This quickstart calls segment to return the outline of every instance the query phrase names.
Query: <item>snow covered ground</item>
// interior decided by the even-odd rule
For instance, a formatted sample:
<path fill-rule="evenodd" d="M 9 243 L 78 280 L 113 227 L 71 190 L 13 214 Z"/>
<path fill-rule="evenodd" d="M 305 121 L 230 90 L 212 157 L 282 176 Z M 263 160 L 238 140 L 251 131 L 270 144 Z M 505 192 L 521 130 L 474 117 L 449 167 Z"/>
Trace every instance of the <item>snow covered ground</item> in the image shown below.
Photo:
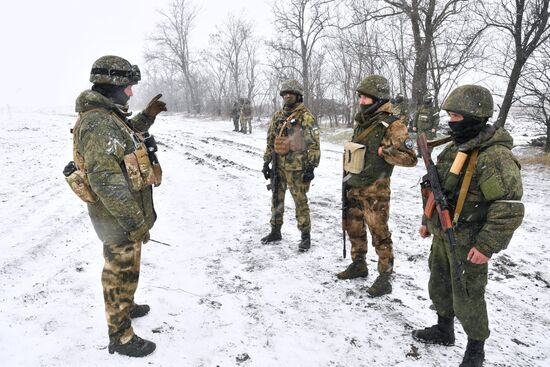
<path fill-rule="evenodd" d="M 435 320 L 427 292 L 429 240 L 420 240 L 416 234 L 421 212 L 418 182 L 424 171 L 422 165 L 410 169 L 396 168 L 393 179 L 390 227 L 395 245 L 396 263 L 393 294 L 376 299 L 366 297 L 365 288 L 375 279 L 376 256 L 371 246 L 368 258 L 371 273 L 367 280 L 337 281 L 335 275 L 351 262 L 342 258 L 340 219 L 341 144 L 322 143 L 322 158 L 309 194 L 312 219 L 312 249 L 304 254 L 296 252 L 299 238 L 292 199 L 287 195 L 283 241 L 274 245 L 261 245 L 259 239 L 269 231 L 270 196 L 260 171 L 265 140 L 265 126 L 256 125 L 252 136 L 232 132 L 232 122 L 190 119 L 177 115 L 161 115 L 152 130 L 160 146 L 160 158 L 165 173 L 163 184 L 154 191 L 159 218 L 151 236 L 172 246 L 149 243 L 144 246 L 142 270 L 136 301 L 153 307 L 149 316 L 133 321 L 137 334 L 157 342 L 157 351 L 142 361 L 108 353 L 100 275 L 103 264 L 102 247 L 94 233 L 85 208 L 65 183 L 60 171 L 71 157 L 71 128 L 75 118 L 74 113 L 0 111 L 1 145 L 0 217 L 2 250 L 0 257 L 0 365 L 5 366 L 375 366 L 458 366 L 467 340 L 458 322 L 456 347 L 426 346 L 411 340 L 411 329 L 431 325 Z M 507 250 L 492 259 L 487 296 L 492 334 L 486 345 L 487 366 L 550 366 L 550 315 L 550 225 L 550 169 L 541 167 L 527 167 L 523 169 L 526 217 Z"/>

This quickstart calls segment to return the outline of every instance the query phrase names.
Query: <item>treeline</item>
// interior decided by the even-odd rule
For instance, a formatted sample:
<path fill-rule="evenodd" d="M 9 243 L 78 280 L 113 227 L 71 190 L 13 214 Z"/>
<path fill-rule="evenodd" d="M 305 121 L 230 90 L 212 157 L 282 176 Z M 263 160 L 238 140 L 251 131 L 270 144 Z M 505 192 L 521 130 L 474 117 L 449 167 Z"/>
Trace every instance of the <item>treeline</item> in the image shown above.
<path fill-rule="evenodd" d="M 497 125 L 503 125 L 513 104 L 521 108 L 522 116 L 535 121 L 547 136 L 546 151 L 550 150 L 550 51 L 549 0 L 277 0 L 272 3 L 273 38 L 261 39 L 254 21 L 243 16 L 229 15 L 223 23 L 214 26 L 207 45 L 200 49 L 191 49 L 190 42 L 194 36 L 192 30 L 199 9 L 192 0 L 174 0 L 168 8 L 161 11 L 162 19 L 153 35 L 147 40 L 146 65 L 143 69 L 147 84 L 141 87 L 154 91 L 162 90 L 172 110 L 197 115 L 228 116 L 233 102 L 240 97 L 252 100 L 256 115 L 268 115 L 279 106 L 278 86 L 283 79 L 294 78 L 301 82 L 305 91 L 304 100 L 311 110 L 328 125 L 351 124 L 356 105 L 355 88 L 361 79 L 372 73 L 384 75 L 389 79 L 393 94 L 402 94 L 413 112 L 426 93 L 433 95 L 436 107 L 457 84 L 478 83 L 490 89 L 499 103 L 494 117 Z"/>

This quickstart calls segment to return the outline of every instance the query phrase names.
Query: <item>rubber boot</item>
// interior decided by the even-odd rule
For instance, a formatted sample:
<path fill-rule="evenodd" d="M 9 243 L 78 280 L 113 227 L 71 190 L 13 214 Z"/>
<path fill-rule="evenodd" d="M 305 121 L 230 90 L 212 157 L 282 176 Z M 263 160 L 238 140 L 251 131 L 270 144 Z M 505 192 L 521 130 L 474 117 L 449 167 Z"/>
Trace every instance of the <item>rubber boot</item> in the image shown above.
<path fill-rule="evenodd" d="M 412 338 L 418 341 L 429 344 L 437 344 L 447 346 L 452 346 L 455 344 L 454 323 L 454 318 L 446 318 L 438 315 L 438 320 L 437 324 L 427 328 L 415 330 L 412 331 Z"/>
<path fill-rule="evenodd" d="M 366 262 L 364 259 L 359 259 L 353 261 L 345 270 L 337 274 L 338 279 L 344 280 L 345 279 L 351 279 L 361 277 L 368 277 L 368 270 Z"/>
<path fill-rule="evenodd" d="M 310 232 L 302 232 L 301 236 L 301 240 L 298 247 L 299 247 L 299 251 L 304 252 L 309 250 L 311 246 Z"/>
<path fill-rule="evenodd" d="M 392 292 L 391 277 L 391 272 L 387 272 L 383 273 L 380 273 L 374 282 L 367 290 L 368 295 L 371 297 L 379 297 L 386 294 L 390 294 Z"/>
<path fill-rule="evenodd" d="M 134 303 L 131 308 L 129 312 L 129 315 L 131 319 L 142 317 L 148 314 L 150 310 L 150 306 L 145 304 L 143 305 L 139 305 Z"/>
<path fill-rule="evenodd" d="M 265 244 L 271 242 L 278 241 L 282 239 L 281 231 L 281 227 L 272 227 L 271 232 L 266 236 L 262 238 L 261 239 L 261 243 Z"/>
<path fill-rule="evenodd" d="M 124 344 L 109 344 L 108 348 L 109 354 L 117 353 L 128 356 L 133 357 L 143 357 L 148 355 L 152 353 L 156 348 L 156 344 L 150 341 L 143 339 L 136 335 L 134 335 L 130 341 Z"/>
<path fill-rule="evenodd" d="M 485 358 L 484 347 L 484 341 L 479 341 L 472 339 L 469 336 L 466 350 L 464 356 L 463 360 L 459 367 L 482 367 Z"/>

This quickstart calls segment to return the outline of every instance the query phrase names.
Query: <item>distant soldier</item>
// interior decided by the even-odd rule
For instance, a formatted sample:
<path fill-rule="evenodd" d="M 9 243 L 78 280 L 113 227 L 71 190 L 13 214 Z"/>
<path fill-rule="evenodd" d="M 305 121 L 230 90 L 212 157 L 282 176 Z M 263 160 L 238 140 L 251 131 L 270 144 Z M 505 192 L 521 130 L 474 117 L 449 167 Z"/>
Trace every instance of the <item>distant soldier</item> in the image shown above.
<path fill-rule="evenodd" d="M 281 240 L 281 229 L 283 222 L 285 196 L 287 187 L 293 197 L 296 209 L 296 216 L 298 228 L 301 232 L 301 240 L 298 247 L 300 251 L 307 251 L 311 245 L 310 235 L 311 225 L 307 194 L 311 181 L 315 178 L 314 169 L 318 166 L 320 159 L 320 152 L 319 129 L 311 112 L 303 104 L 303 87 L 295 80 L 288 80 L 282 83 L 280 94 L 284 102 L 283 108 L 274 113 L 269 126 L 266 149 L 263 157 L 264 163 L 262 171 L 266 180 L 277 174 L 277 186 L 270 189 L 276 191 L 272 197 L 271 214 L 271 232 L 261 239 L 262 244 Z M 277 169 L 273 170 L 269 167 L 270 162 Z"/>
<path fill-rule="evenodd" d="M 423 99 L 423 105 L 419 106 L 417 110 L 414 115 L 413 122 L 413 132 L 416 132 L 417 134 L 426 133 L 428 140 L 435 139 L 438 126 L 439 126 L 439 111 L 433 104 L 433 98 L 430 94 L 426 94 Z"/>
<path fill-rule="evenodd" d="M 348 205 L 345 224 L 345 229 L 350 239 L 352 263 L 343 271 L 337 274 L 338 279 L 349 279 L 368 276 L 368 270 L 365 258 L 367 253 L 367 227 L 371 235 L 373 244 L 378 256 L 378 276 L 367 292 L 370 296 L 377 297 L 392 292 L 391 279 L 394 263 L 393 244 L 388 225 L 390 197 L 390 179 L 395 165 L 411 167 L 416 165 L 417 161 L 412 141 L 404 124 L 396 115 L 392 116 L 388 80 L 380 75 L 370 75 L 363 80 L 357 88 L 360 110 L 356 115 L 352 141 L 358 148 L 351 151 L 346 149 L 346 156 L 361 154 L 356 173 L 348 173 L 346 180 Z"/>
<path fill-rule="evenodd" d="M 157 218 L 153 205 L 152 185 L 160 185 L 161 173 L 155 153 L 156 145 L 148 131 L 159 113 L 166 110 L 166 104 L 159 99 L 160 95 L 154 98 L 141 113 L 130 120 L 127 103 L 132 94 L 132 88 L 140 79 L 139 67 L 118 56 L 103 56 L 94 62 L 90 73 L 91 89 L 83 91 L 76 100 L 76 111 L 80 115 L 73 130 L 75 170 L 66 168 L 65 174 L 72 188 L 88 205 L 88 211 L 95 230 L 103 245 L 104 266 L 101 279 L 103 290 L 109 338 L 108 351 L 134 357 L 142 357 L 153 352 L 157 345 L 134 334 L 130 319 L 145 316 L 151 308 L 147 305 L 139 305 L 134 302 L 134 294 L 138 285 L 142 244 L 149 241 L 149 232 Z"/>
<path fill-rule="evenodd" d="M 401 119 L 404 124 L 408 123 L 409 116 L 407 104 L 405 100 L 404 99 L 402 94 L 397 94 L 391 101 L 393 107 L 392 110 L 392 114 L 397 116 Z"/>
<path fill-rule="evenodd" d="M 503 128 L 497 129 L 486 123 L 493 113 L 493 99 L 488 89 L 474 85 L 465 85 L 457 88 L 448 95 L 441 108 L 449 114 L 452 140 L 438 156 L 436 167 L 444 196 L 454 212 L 450 212 L 456 241 L 454 256 L 452 254 L 449 239 L 443 230 L 437 212 L 430 216 L 423 216 L 419 233 L 422 238 L 433 235 L 429 259 L 430 277 L 428 286 L 430 298 L 438 316 L 437 324 L 430 327 L 412 332 L 413 338 L 421 342 L 450 346 L 455 344 L 454 319 L 456 315 L 468 337 L 468 341 L 461 367 L 482 367 L 485 356 L 483 343 L 489 336 L 488 318 L 485 297 L 485 291 L 488 279 L 488 263 L 491 257 L 507 247 L 514 232 L 521 224 L 524 214 L 524 207 L 520 200 L 523 192 L 520 165 L 512 153 L 513 139 Z M 457 269 L 462 281 L 457 280 Z"/>
<path fill-rule="evenodd" d="M 233 106 L 231 112 L 231 117 L 233 121 L 234 125 L 234 130 L 232 131 L 239 131 L 239 127 L 240 109 L 240 105 L 239 101 L 236 100 L 233 104 Z"/>
<path fill-rule="evenodd" d="M 252 119 L 252 108 L 251 103 L 249 99 L 245 99 L 240 111 L 241 132 L 246 134 L 247 132 L 247 125 L 248 127 L 248 131 L 251 135 L 252 129 L 251 123 Z"/>

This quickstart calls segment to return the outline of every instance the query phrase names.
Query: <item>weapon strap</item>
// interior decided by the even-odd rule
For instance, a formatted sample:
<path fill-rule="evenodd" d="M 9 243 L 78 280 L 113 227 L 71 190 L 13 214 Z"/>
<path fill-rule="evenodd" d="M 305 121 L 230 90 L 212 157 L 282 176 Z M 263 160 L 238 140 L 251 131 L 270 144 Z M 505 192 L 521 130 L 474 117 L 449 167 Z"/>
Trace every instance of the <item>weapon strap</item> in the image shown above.
<path fill-rule="evenodd" d="M 357 143 L 361 141 L 367 137 L 374 129 L 377 125 L 378 127 L 379 122 L 375 122 L 377 123 L 374 123 L 370 126 L 354 139 L 352 141 L 355 143 Z"/>
<path fill-rule="evenodd" d="M 438 139 L 434 139 L 434 140 L 427 141 L 428 148 L 433 148 L 446 143 L 452 140 L 452 137 L 449 136 Z"/>
<path fill-rule="evenodd" d="M 465 176 L 461 186 L 459 195 L 453 219 L 453 225 L 456 225 L 460 216 L 461 212 L 463 208 L 467 193 L 470 185 L 474 170 L 478 155 L 479 149 L 474 149 L 471 154 L 469 160 Z"/>
<path fill-rule="evenodd" d="M 294 111 L 286 120 L 285 120 L 280 129 L 278 134 L 276 135 L 279 137 L 281 137 L 285 127 L 289 124 L 292 119 L 296 117 L 304 111 L 301 109 Z"/>

